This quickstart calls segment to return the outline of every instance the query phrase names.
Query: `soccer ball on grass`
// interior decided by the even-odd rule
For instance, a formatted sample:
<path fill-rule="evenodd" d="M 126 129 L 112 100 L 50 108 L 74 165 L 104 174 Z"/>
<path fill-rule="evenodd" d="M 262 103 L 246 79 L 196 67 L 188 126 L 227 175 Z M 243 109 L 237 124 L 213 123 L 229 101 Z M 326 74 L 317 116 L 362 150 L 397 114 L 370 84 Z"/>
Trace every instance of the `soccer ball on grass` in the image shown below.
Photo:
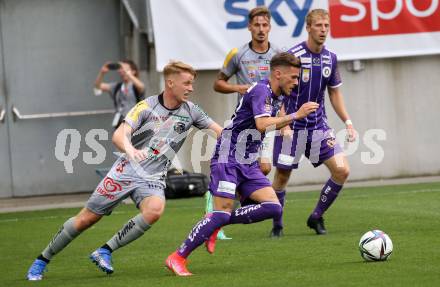
<path fill-rule="evenodd" d="M 373 230 L 369 231 L 362 236 L 359 242 L 359 249 L 362 257 L 367 261 L 384 261 L 388 259 L 392 253 L 393 249 L 393 244 L 390 238 L 387 234 L 380 230 Z"/>

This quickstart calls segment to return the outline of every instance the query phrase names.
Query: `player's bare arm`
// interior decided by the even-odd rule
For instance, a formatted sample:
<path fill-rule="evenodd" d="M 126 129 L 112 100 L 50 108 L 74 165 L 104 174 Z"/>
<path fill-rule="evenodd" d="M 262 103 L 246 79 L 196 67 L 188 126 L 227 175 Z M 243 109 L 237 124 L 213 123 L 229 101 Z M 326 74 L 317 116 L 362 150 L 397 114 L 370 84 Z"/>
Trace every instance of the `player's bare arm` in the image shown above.
<path fill-rule="evenodd" d="M 341 120 L 345 123 L 347 131 L 348 136 L 347 139 L 349 142 L 353 142 L 356 139 L 357 133 L 353 126 L 353 124 L 350 119 L 350 117 L 346 109 L 344 99 L 342 93 L 339 88 L 331 88 L 329 87 L 328 89 L 330 101 L 334 110 Z"/>
<path fill-rule="evenodd" d="M 213 87 L 215 91 L 222 93 L 233 93 L 238 92 L 236 93 L 244 94 L 250 86 L 251 85 L 244 85 L 234 84 L 228 83 L 229 77 L 222 72 L 219 72 L 216 80 Z"/>
<path fill-rule="evenodd" d="M 293 132 L 290 126 L 291 125 L 286 125 L 286 126 L 280 129 L 280 132 L 281 136 L 292 136 Z M 286 114 L 284 103 L 281 107 L 279 112 L 277 116 L 280 117 L 285 116 Z"/>
<path fill-rule="evenodd" d="M 263 117 L 255 119 L 257 129 L 261 132 L 265 132 L 268 127 L 272 126 L 276 126 L 276 129 L 280 129 L 288 125 L 295 120 L 299 120 L 304 118 L 311 113 L 317 110 L 319 106 L 319 104 L 315 102 L 307 102 L 302 105 L 299 110 L 295 113 L 277 117 Z"/>
<path fill-rule="evenodd" d="M 97 89 L 106 92 L 110 92 L 110 86 L 108 83 L 104 83 L 103 80 L 105 74 L 109 72 L 109 70 L 107 66 L 110 62 L 106 62 L 101 68 L 99 72 L 95 81 L 95 89 Z"/>
<path fill-rule="evenodd" d="M 209 129 L 215 132 L 216 136 L 216 138 L 219 138 L 221 135 L 221 133 L 223 129 L 220 125 L 215 122 L 213 122 L 209 127 Z"/>
<path fill-rule="evenodd" d="M 146 154 L 144 151 L 136 149 L 132 144 L 131 141 L 133 130 L 127 123 L 123 122 L 115 131 L 112 137 L 112 141 L 117 148 L 122 152 L 126 153 L 129 158 L 139 162 L 146 158 Z"/>

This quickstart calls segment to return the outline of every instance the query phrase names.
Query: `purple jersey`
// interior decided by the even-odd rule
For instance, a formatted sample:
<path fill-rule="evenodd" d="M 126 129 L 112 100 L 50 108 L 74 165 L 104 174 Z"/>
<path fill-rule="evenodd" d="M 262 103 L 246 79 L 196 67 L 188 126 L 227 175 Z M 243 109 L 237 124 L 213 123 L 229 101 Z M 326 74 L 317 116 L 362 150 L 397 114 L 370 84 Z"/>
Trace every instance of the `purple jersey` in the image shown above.
<path fill-rule="evenodd" d="M 264 137 L 264 133 L 260 133 L 256 128 L 256 124 L 255 119 L 261 117 L 267 117 L 274 116 L 278 111 L 282 104 L 283 96 L 277 97 L 273 92 L 267 79 L 259 81 L 249 88 L 240 101 L 231 119 L 232 121 L 223 131 L 221 136 L 218 140 L 213 160 L 221 162 L 238 162 L 244 164 L 250 164 L 256 161 L 259 148 Z"/>
<path fill-rule="evenodd" d="M 292 97 L 286 97 L 286 110 L 287 114 L 295 112 L 305 103 L 309 101 L 313 101 L 318 103 L 319 107 L 317 111 L 312 113 L 304 119 L 293 122 L 293 129 L 305 129 L 309 130 L 320 129 L 327 130 L 329 128 L 325 111 L 325 90 L 329 87 L 334 88 L 339 87 L 342 83 L 337 64 L 337 56 L 324 47 L 319 54 L 312 53 L 307 46 L 305 41 L 288 50 L 288 52 L 301 59 L 301 67 L 299 83 L 297 87 L 292 92 Z"/>

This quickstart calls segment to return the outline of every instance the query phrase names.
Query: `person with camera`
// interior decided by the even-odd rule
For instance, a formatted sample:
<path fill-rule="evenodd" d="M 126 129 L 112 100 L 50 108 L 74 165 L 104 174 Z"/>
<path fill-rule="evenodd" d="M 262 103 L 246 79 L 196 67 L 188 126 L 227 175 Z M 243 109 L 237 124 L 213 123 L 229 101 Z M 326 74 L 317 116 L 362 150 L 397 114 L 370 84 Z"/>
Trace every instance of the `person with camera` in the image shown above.
<path fill-rule="evenodd" d="M 145 85 L 139 78 L 138 69 L 136 65 L 133 61 L 126 59 L 116 63 L 106 62 L 101 68 L 95 81 L 94 95 L 99 96 L 104 92 L 107 92 L 110 96 L 114 103 L 115 109 L 115 114 L 112 125 L 115 129 L 121 124 L 123 120 L 130 110 L 132 108 L 139 102 L 144 99 Z M 103 81 L 104 76 L 111 70 L 117 70 L 121 78 L 121 82 L 113 82 L 107 83 Z"/>

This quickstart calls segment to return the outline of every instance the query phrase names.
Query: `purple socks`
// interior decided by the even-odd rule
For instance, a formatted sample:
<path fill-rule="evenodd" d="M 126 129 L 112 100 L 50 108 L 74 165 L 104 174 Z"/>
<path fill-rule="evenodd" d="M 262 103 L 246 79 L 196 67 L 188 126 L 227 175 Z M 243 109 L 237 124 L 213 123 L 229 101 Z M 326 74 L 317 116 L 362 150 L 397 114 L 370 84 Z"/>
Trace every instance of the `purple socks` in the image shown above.
<path fill-rule="evenodd" d="M 186 240 L 182 244 L 177 251 L 180 256 L 187 258 L 191 253 L 195 249 L 206 241 L 213 234 L 215 230 L 229 224 L 248 224 L 258 222 L 270 218 L 276 218 L 281 217 L 282 212 L 282 208 L 280 204 L 273 202 L 264 202 L 259 204 L 253 204 L 238 208 L 230 214 L 228 212 L 220 211 L 215 211 L 207 215 L 193 227 Z"/>
<path fill-rule="evenodd" d="M 281 216 L 282 212 L 282 208 L 279 203 L 271 202 L 264 202 L 259 204 L 253 204 L 238 208 L 232 212 L 230 220 L 230 224 L 239 224 L 237 223 L 248 224 L 258 222 L 270 218 L 277 218 Z"/>
<path fill-rule="evenodd" d="M 342 189 L 343 185 L 340 185 L 336 183 L 330 178 L 324 186 L 321 192 L 319 200 L 311 216 L 316 219 L 321 218 L 324 213 L 332 204 L 338 195 L 339 191 Z"/>
<path fill-rule="evenodd" d="M 176 253 L 185 258 L 189 256 L 191 252 L 207 240 L 213 233 L 216 229 L 220 228 L 225 225 L 229 224 L 231 214 L 227 212 L 221 211 L 213 211 L 212 213 L 208 214 L 200 221 L 195 225 L 189 234 L 187 238 L 182 244 Z"/>

